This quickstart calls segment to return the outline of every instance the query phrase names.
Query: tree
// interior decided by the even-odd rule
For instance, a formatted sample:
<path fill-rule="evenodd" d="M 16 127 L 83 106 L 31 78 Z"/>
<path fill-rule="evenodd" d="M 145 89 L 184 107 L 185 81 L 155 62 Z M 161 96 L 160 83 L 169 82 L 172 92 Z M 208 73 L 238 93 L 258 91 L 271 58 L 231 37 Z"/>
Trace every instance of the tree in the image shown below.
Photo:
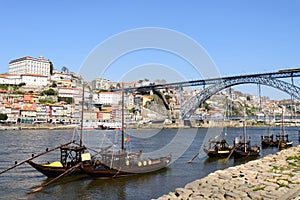
<path fill-rule="evenodd" d="M 26 83 L 22 82 L 23 83 L 19 83 L 18 86 L 21 87 L 26 85 Z"/>
<path fill-rule="evenodd" d="M 57 92 L 51 88 L 50 89 L 42 91 L 40 94 L 43 96 L 46 95 L 57 95 Z"/>
<path fill-rule="evenodd" d="M 50 64 L 50 75 L 53 75 L 53 71 L 54 67 L 52 62 L 49 60 L 48 60 Z"/>
<path fill-rule="evenodd" d="M 0 120 L 7 120 L 8 118 L 7 114 L 2 114 L 1 112 L 0 116 Z"/>
<path fill-rule="evenodd" d="M 56 88 L 57 87 L 57 83 L 54 81 L 53 81 L 50 87 Z"/>
<path fill-rule="evenodd" d="M 68 73 L 69 71 L 70 70 L 66 67 L 64 65 L 61 69 L 61 72 Z"/>

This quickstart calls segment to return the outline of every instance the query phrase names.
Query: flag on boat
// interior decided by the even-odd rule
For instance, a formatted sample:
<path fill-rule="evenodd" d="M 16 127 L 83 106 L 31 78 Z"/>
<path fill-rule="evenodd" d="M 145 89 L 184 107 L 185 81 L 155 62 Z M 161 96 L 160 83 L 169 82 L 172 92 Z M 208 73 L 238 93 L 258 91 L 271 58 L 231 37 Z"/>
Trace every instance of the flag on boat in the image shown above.
<path fill-rule="evenodd" d="M 130 142 L 130 138 L 129 137 L 125 137 L 124 140 L 126 142 Z"/>

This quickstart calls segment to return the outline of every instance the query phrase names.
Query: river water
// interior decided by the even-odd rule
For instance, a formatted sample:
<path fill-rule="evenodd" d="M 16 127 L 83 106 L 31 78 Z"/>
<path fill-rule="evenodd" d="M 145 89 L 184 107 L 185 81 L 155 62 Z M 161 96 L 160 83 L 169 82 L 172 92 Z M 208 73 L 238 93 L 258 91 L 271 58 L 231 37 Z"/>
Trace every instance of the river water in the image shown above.
<path fill-rule="evenodd" d="M 26 163 L 5 173 L 0 175 L 0 199 L 125 199 L 148 199 L 157 198 L 172 191 L 179 187 L 184 187 L 187 183 L 203 177 L 216 170 L 225 168 L 247 162 L 248 160 L 237 160 L 230 158 L 226 163 L 224 159 L 209 159 L 202 151 L 192 164 L 187 164 L 187 161 L 194 157 L 201 148 L 203 143 L 209 138 L 213 138 L 220 133 L 220 129 L 204 129 L 173 129 L 151 130 L 128 130 L 125 135 L 131 140 L 125 143 L 127 150 L 135 152 L 141 148 L 146 155 L 152 157 L 171 153 L 173 157 L 172 163 L 166 168 L 156 172 L 119 178 L 107 179 L 96 179 L 85 176 L 72 176 L 62 178 L 40 192 L 28 195 L 27 192 L 49 180 Z M 0 131 L 1 144 L 0 149 L 0 170 L 3 170 L 13 165 L 15 161 L 21 161 L 31 157 L 32 153 L 37 154 L 69 141 L 73 138 L 77 139 L 79 133 L 72 130 L 21 130 L 19 131 Z M 83 136 L 83 140 L 85 145 L 99 151 L 99 146 L 115 145 L 111 148 L 117 148 L 120 144 L 120 133 L 115 131 L 84 131 Z M 260 135 L 267 135 L 267 128 L 247 128 L 247 136 L 251 137 L 252 144 L 260 144 Z M 243 128 L 229 128 L 225 130 L 228 143 L 232 145 L 233 138 L 243 135 Z M 59 160 L 59 151 L 55 151 L 34 159 L 35 162 L 43 162 Z M 294 142 L 294 146 L 299 145 L 298 138 L 298 128 L 294 127 L 288 127 L 284 130 Z M 273 154 L 277 152 L 277 148 L 261 149 L 261 157 L 269 154 Z M 280 127 L 273 127 L 270 134 L 277 134 L 281 132 Z"/>

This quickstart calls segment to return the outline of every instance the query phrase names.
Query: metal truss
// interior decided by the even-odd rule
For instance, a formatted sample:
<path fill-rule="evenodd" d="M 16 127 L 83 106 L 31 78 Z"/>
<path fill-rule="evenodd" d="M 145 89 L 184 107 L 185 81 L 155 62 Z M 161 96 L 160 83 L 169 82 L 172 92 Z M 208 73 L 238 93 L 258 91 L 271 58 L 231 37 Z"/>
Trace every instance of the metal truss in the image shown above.
<path fill-rule="evenodd" d="M 194 96 L 189 100 L 181 106 L 181 119 L 189 119 L 194 112 L 199 106 L 199 105 L 203 103 L 213 95 L 224 89 L 235 85 L 244 84 L 259 84 L 269 86 L 280 90 L 289 94 L 299 100 L 300 100 L 300 88 L 289 83 L 279 80 L 272 76 L 238 76 L 234 77 L 226 78 L 218 80 L 215 84 L 211 85 Z"/>

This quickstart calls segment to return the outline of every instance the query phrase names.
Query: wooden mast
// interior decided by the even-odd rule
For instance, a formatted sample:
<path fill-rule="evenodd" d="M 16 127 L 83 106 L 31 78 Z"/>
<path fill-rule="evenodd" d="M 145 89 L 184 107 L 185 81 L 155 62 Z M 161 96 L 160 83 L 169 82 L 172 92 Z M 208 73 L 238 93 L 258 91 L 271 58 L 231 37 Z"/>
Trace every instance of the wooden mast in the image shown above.
<path fill-rule="evenodd" d="M 244 117 L 243 128 L 244 142 L 244 152 L 248 151 L 247 150 L 246 143 L 246 109 L 244 109 Z"/>
<path fill-rule="evenodd" d="M 124 144 L 124 83 L 122 83 L 122 97 L 121 102 L 122 100 L 121 104 L 122 108 L 121 109 L 121 123 L 122 139 L 122 151 L 126 150 L 125 149 Z"/>
<path fill-rule="evenodd" d="M 85 94 L 84 80 L 82 84 L 82 88 L 83 86 L 82 91 L 82 100 L 81 104 L 82 108 L 81 117 L 81 123 L 80 138 L 80 142 L 79 146 L 82 147 L 82 143 L 83 129 L 83 118 L 84 112 L 83 114 L 84 110 L 84 92 Z"/>

